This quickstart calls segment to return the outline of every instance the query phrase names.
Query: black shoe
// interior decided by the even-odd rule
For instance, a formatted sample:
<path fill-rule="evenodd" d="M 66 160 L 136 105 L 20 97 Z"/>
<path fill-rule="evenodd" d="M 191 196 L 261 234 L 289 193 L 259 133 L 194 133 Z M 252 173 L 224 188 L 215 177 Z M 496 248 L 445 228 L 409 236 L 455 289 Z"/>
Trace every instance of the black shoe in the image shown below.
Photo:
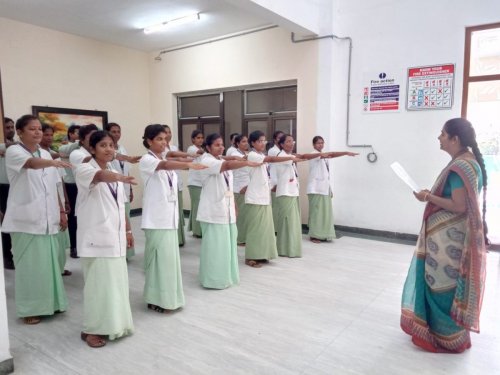
<path fill-rule="evenodd" d="M 70 251 L 70 257 L 73 258 L 80 258 L 77 254 L 77 250 L 75 248 L 71 248 Z"/>
<path fill-rule="evenodd" d="M 4 259 L 4 267 L 5 269 L 14 270 L 15 268 L 14 263 L 12 259 Z"/>

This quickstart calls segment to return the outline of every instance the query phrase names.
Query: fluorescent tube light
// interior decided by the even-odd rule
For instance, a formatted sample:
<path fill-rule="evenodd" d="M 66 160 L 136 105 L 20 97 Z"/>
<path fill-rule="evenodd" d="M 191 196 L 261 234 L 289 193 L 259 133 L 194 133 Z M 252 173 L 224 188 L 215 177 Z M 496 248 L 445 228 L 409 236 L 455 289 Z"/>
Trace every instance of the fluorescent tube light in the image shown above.
<path fill-rule="evenodd" d="M 158 24 L 150 26 L 149 26 L 143 29 L 145 34 L 149 34 L 163 31 L 172 26 L 175 26 L 191 22 L 196 21 L 200 19 L 200 13 L 196 13 L 194 14 L 174 19 Z"/>

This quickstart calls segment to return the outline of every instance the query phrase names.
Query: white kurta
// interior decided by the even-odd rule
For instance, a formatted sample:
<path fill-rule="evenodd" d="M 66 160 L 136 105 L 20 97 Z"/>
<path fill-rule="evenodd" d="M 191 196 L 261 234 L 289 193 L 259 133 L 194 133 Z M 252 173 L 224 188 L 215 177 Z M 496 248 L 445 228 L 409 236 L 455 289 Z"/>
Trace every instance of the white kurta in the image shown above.
<path fill-rule="evenodd" d="M 329 159 L 323 159 L 318 157 L 309 161 L 309 172 L 307 188 L 307 194 L 330 195 L 330 188 Z M 313 153 L 320 153 L 316 149 Z"/>
<path fill-rule="evenodd" d="M 245 195 L 245 204 L 270 205 L 271 203 L 270 183 L 267 164 L 265 163 L 260 166 L 251 168 L 249 174 L 250 180 Z M 259 163 L 263 163 L 266 156 L 255 151 L 251 151 L 248 156 L 248 161 Z"/>
<path fill-rule="evenodd" d="M 57 190 L 57 183 L 60 177 L 56 168 L 52 167 L 40 169 L 33 169 L 23 168 L 28 159 L 35 157 L 32 153 L 19 144 L 8 147 L 6 154 L 6 166 L 8 179 L 10 183 L 10 189 L 2 231 L 7 232 L 18 232 L 34 234 L 55 234 L 59 232 L 60 214 L 60 209 Z M 35 155 L 45 159 L 52 160 L 51 155 L 40 147 Z"/>
<path fill-rule="evenodd" d="M 75 175 L 80 201 L 78 208 L 77 250 L 80 257 L 120 257 L 126 255 L 126 230 L 124 196 L 124 191 L 122 182 L 112 183 L 92 183 L 96 173 L 101 169 L 93 158 L 87 163 L 82 163 L 75 170 Z"/>
<path fill-rule="evenodd" d="M 174 171 L 162 170 L 157 170 L 158 165 L 162 160 L 149 152 L 141 158 L 139 165 L 142 180 L 144 184 L 142 220 L 141 229 L 177 229 L 179 220 L 177 186 L 177 176 Z"/>
<path fill-rule="evenodd" d="M 209 153 L 205 153 L 202 158 L 201 163 L 209 168 L 200 171 L 202 178 L 202 189 L 198 209 L 197 220 L 209 223 L 220 224 L 236 223 L 234 195 L 233 192 L 233 177 L 231 171 L 220 172 L 222 165 L 224 161 L 216 158 Z"/>
<path fill-rule="evenodd" d="M 282 162 L 278 163 L 274 165 L 276 173 L 277 183 L 276 193 L 276 197 L 283 196 L 299 197 L 299 185 L 298 174 L 296 166 L 292 160 Z M 281 157 L 289 157 L 290 155 L 283 151 L 276 156 Z"/>

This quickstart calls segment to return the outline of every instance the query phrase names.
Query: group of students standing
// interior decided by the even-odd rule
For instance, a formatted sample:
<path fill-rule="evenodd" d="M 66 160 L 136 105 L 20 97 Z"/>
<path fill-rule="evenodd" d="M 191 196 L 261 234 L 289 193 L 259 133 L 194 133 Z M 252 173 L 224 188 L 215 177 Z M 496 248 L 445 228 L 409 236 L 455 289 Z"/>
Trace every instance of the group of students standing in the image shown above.
<path fill-rule="evenodd" d="M 134 240 L 129 219 L 129 202 L 133 199 L 132 186 L 137 182 L 128 172 L 128 163 L 138 163 L 144 187 L 141 224 L 146 240 L 144 255 L 145 283 L 143 296 L 148 308 L 162 314 L 184 306 L 179 249 L 185 242 L 182 199 L 182 184 L 177 171 L 189 168 L 188 186 L 191 198 L 191 212 L 188 229 L 201 239 L 199 278 L 203 288 L 223 289 L 239 282 L 237 246 L 245 244 L 245 264 L 258 268 L 276 256 L 301 257 L 301 229 L 297 162 L 309 160 L 311 167 L 308 185 L 310 208 L 309 222 L 311 241 L 317 242 L 334 238 L 328 158 L 357 154 L 348 152 L 323 152 L 324 141 L 320 136 L 313 139 L 314 152 L 309 154 L 293 154 L 295 141 L 291 135 L 274 133 L 275 146 L 280 149 L 274 156 L 272 148 L 267 155 L 265 134 L 257 130 L 248 136 L 236 135 L 233 145 L 224 156 L 223 138 L 218 134 L 210 134 L 205 138 L 201 132 L 195 131 L 192 136 L 193 145 L 185 153 L 170 144 L 172 135 L 168 125 L 147 125 L 144 131 L 143 144 L 147 151 L 142 157 L 130 157 L 118 143 L 122 132 L 119 125 L 111 122 L 103 132 L 94 125 L 85 125 L 78 129 L 79 141 L 62 146 L 58 154 L 50 153 L 42 139 L 45 133 L 37 117 L 26 115 L 17 120 L 16 127 L 20 142 L 8 146 L 4 156 L 10 190 L 2 231 L 11 234 L 16 276 L 15 297 L 17 314 L 27 324 L 38 324 L 43 316 L 65 311 L 68 305 L 61 276 L 64 275 L 65 248 L 69 247 L 81 257 L 84 277 L 84 319 L 81 337 L 90 347 L 101 347 L 109 340 L 133 333 L 133 325 L 130 307 L 126 258 L 133 255 Z M 69 212 L 76 217 L 76 236 L 68 235 Z M 78 194 L 69 193 L 74 188 Z"/>

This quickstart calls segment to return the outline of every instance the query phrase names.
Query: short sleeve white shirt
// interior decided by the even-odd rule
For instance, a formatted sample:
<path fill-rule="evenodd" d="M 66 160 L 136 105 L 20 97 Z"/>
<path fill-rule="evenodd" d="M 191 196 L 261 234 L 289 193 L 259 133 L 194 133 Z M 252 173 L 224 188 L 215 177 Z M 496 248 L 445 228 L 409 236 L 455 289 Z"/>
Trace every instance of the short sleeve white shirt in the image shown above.
<path fill-rule="evenodd" d="M 276 164 L 272 163 L 270 164 L 269 165 L 270 183 L 271 187 L 273 187 L 277 185 L 277 178 L 275 165 Z M 268 156 L 277 156 L 281 151 L 279 147 L 275 145 L 273 147 L 268 150 Z"/>
<path fill-rule="evenodd" d="M 233 177 L 231 171 L 221 172 L 221 168 L 224 161 L 216 158 L 208 153 L 204 153 L 200 162 L 209 168 L 200 171 L 202 176 L 202 189 L 198 209 L 197 220 L 208 223 L 223 224 L 235 223 L 236 221 L 234 198 L 233 189 Z"/>
<path fill-rule="evenodd" d="M 323 159 L 318 157 L 313 159 L 309 160 L 309 172 L 307 190 L 307 194 L 330 195 L 330 188 L 329 159 Z M 316 150 L 312 153 L 319 153 Z"/>
<path fill-rule="evenodd" d="M 94 159 L 86 163 L 80 164 L 75 170 L 75 176 L 80 204 L 78 208 L 77 247 L 79 257 L 121 257 L 126 255 L 126 227 L 123 183 L 119 182 L 114 183 L 92 182 L 97 172 L 101 169 Z"/>
<path fill-rule="evenodd" d="M 175 172 L 177 176 L 177 185 L 178 191 L 182 191 L 183 189 L 183 184 L 182 177 L 179 170 L 175 170 Z M 167 146 L 167 151 L 179 151 L 178 147 L 175 145 L 171 145 Z"/>
<path fill-rule="evenodd" d="M 234 192 L 239 193 L 244 187 L 248 186 L 250 179 L 250 167 L 242 167 L 244 168 L 234 169 L 233 174 L 234 181 L 233 186 Z M 227 156 L 235 156 L 243 158 L 246 154 L 233 147 L 232 150 L 228 148 Z"/>
<path fill-rule="evenodd" d="M 202 185 L 202 178 L 200 172 L 200 171 L 190 169 L 188 173 L 188 186 L 196 186 L 201 187 Z M 197 154 L 199 148 L 194 145 L 192 145 L 187 149 L 187 153 L 194 157 L 193 163 L 197 163 L 199 164 L 203 155 L 204 154 L 201 155 Z"/>
<path fill-rule="evenodd" d="M 278 163 L 274 164 L 276 174 L 277 182 L 276 193 L 276 197 L 283 196 L 299 197 L 299 185 L 298 174 L 297 169 L 295 165 L 292 160 Z M 281 157 L 286 157 L 291 156 L 283 151 L 276 156 Z"/>
<path fill-rule="evenodd" d="M 60 214 L 60 209 L 57 190 L 57 182 L 60 177 L 55 167 L 36 169 L 23 168 L 28 159 L 35 157 L 32 153 L 19 144 L 11 146 L 7 149 L 5 159 L 8 179 L 10 183 L 10 188 L 2 231 L 7 232 L 18 232 L 34 234 L 55 234 L 59 232 Z M 38 148 L 39 156 L 44 159 L 52 160 L 51 155 L 46 151 Z"/>
<path fill-rule="evenodd" d="M 124 161 L 120 161 L 115 158 L 111 163 L 113 169 L 119 173 L 126 176 L 129 176 L 130 165 L 128 162 Z M 129 200 L 131 189 L 131 185 L 129 184 L 122 184 L 124 185 L 125 197 L 125 202 L 129 202 Z M 128 155 L 128 154 L 125 148 L 121 145 L 119 145 L 117 151 L 119 154 L 124 155 Z"/>
<path fill-rule="evenodd" d="M 163 160 L 156 157 L 154 154 L 148 153 L 143 156 L 139 163 L 140 174 L 144 185 L 143 198 L 142 221 L 141 228 L 146 229 L 177 229 L 179 220 L 177 188 L 177 176 L 174 171 L 164 170 L 157 170 L 158 164 Z"/>
<path fill-rule="evenodd" d="M 245 195 L 245 203 L 259 205 L 270 205 L 271 201 L 269 176 L 267 162 L 258 167 L 251 167 L 249 174 L 250 180 Z M 251 151 L 248 156 L 248 161 L 259 163 L 263 163 L 266 156 L 255 151 Z"/>
<path fill-rule="evenodd" d="M 60 156 L 62 161 L 70 162 L 70 156 L 72 152 L 80 147 L 78 142 L 73 142 L 75 143 L 70 143 L 63 145 L 60 146 L 59 151 Z M 65 168 L 65 172 L 63 175 L 63 179 L 65 183 L 75 183 L 75 180 L 72 168 Z"/>

